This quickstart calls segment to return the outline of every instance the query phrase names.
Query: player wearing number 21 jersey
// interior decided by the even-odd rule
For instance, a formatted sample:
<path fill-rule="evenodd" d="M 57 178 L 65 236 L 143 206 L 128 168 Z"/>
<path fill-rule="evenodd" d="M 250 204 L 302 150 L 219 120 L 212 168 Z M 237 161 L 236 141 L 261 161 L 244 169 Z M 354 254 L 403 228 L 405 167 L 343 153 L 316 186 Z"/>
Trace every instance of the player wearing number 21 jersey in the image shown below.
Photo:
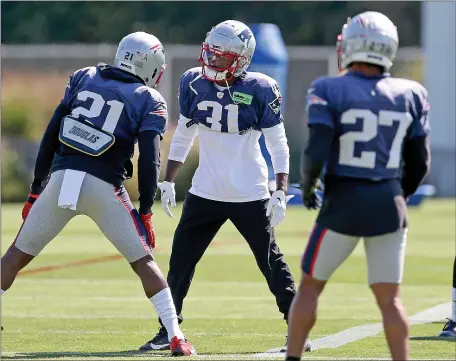
<path fill-rule="evenodd" d="M 171 353 L 176 356 L 194 355 L 194 349 L 186 340 L 180 329 L 170 290 L 152 255 L 155 241 L 151 210 L 156 192 L 160 166 L 160 140 L 166 128 L 167 120 L 167 108 L 166 103 L 155 87 L 159 82 L 166 65 L 163 46 L 155 36 L 142 32 L 137 32 L 128 35 L 120 42 L 113 66 L 103 64 L 78 70 L 71 76 L 63 98 L 50 121 L 42 140 L 37 158 L 31 192 L 22 213 L 24 222 L 13 244 L 1 259 L 1 285 L 2 293 L 11 286 L 18 272 L 37 256 L 52 239 L 57 236 L 70 220 L 77 215 L 87 215 L 97 224 L 104 234 L 125 258 L 142 281 L 144 290 L 163 322 L 168 332 Z M 136 141 L 140 152 L 138 161 L 139 213 L 133 205 L 122 182 L 132 174 L 133 166 L 130 161 Z"/>
<path fill-rule="evenodd" d="M 303 343 L 316 319 L 317 299 L 333 273 L 353 251 L 360 238 L 364 239 L 368 272 L 368 280 L 383 316 L 386 336 L 393 360 L 406 360 L 408 356 L 408 328 L 406 314 L 399 297 L 399 286 L 402 280 L 407 232 L 407 218 L 406 199 L 413 194 L 429 169 L 428 120 L 429 105 L 425 88 L 414 81 L 391 77 L 388 72 L 394 61 L 398 45 L 397 28 L 386 16 L 377 12 L 366 12 L 348 20 L 339 39 L 339 53 L 343 72 L 340 76 L 319 78 L 312 83 L 308 91 L 306 108 L 308 117 L 309 137 L 302 164 L 302 185 L 304 205 L 308 208 L 317 208 L 315 186 L 324 166 L 324 200 L 302 260 L 302 279 L 290 315 L 288 361 L 300 358 Z"/>

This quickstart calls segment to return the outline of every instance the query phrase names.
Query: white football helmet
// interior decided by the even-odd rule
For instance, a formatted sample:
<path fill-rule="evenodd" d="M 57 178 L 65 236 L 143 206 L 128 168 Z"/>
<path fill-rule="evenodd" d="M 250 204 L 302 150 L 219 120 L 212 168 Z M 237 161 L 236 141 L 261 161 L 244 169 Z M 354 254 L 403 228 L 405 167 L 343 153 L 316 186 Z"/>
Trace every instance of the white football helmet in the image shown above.
<path fill-rule="evenodd" d="M 235 20 L 227 20 L 215 26 L 208 32 L 205 40 L 202 44 L 201 54 L 198 60 L 202 66 L 202 74 L 203 78 L 213 81 L 221 81 L 240 76 L 246 71 L 252 59 L 256 45 L 256 41 L 250 28 L 243 23 Z"/>
<path fill-rule="evenodd" d="M 352 62 L 362 62 L 382 66 L 387 72 L 390 69 L 396 56 L 399 42 L 397 28 L 389 18 L 383 14 L 378 12 L 369 11 L 356 15 L 353 19 L 348 18 L 346 24 L 342 27 L 342 32 L 337 39 L 337 48 L 339 67 L 340 70 L 346 69 Z"/>
<path fill-rule="evenodd" d="M 153 35 L 143 32 L 136 32 L 125 36 L 120 42 L 115 57 L 114 66 L 139 77 L 144 81 L 147 86 L 155 88 L 159 83 L 166 67 L 164 50 L 160 41 Z"/>

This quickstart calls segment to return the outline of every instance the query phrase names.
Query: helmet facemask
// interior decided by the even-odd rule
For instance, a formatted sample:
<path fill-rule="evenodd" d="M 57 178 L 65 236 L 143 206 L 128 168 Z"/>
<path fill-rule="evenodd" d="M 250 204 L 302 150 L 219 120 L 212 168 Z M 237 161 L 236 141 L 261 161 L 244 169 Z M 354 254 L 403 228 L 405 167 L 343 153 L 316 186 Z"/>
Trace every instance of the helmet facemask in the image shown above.
<path fill-rule="evenodd" d="M 338 68 L 340 72 L 342 72 L 346 69 L 342 66 L 342 50 L 343 36 L 342 34 L 344 30 L 350 22 L 352 18 L 348 17 L 346 22 L 342 28 L 342 29 L 341 33 L 337 36 L 336 49 L 337 54 Z"/>
<path fill-rule="evenodd" d="M 236 76 L 239 70 L 243 68 L 248 61 L 246 57 L 233 52 L 219 50 L 204 42 L 202 45 L 201 53 L 198 60 L 202 66 L 202 77 L 211 81 L 227 81 Z"/>
<path fill-rule="evenodd" d="M 152 80 L 155 79 L 155 73 L 154 73 L 151 79 L 151 83 L 153 83 L 149 85 L 150 87 L 155 88 L 158 86 L 161 80 L 167 65 L 168 64 L 164 64 L 161 68 L 157 76 L 155 81 Z"/>
<path fill-rule="evenodd" d="M 338 68 L 341 73 L 344 69 L 342 66 L 342 34 L 339 34 L 337 37 L 336 49 L 337 55 Z"/>

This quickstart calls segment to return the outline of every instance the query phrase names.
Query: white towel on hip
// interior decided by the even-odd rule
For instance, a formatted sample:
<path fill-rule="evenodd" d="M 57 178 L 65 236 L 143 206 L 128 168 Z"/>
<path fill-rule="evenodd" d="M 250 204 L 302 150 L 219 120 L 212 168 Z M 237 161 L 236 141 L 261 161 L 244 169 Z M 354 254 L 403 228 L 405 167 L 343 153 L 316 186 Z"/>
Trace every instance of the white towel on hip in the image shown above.
<path fill-rule="evenodd" d="M 76 210 L 77 205 L 83 181 L 86 174 L 87 173 L 75 170 L 67 169 L 65 171 L 60 191 L 58 202 L 58 206 L 62 208 L 67 209 Z"/>

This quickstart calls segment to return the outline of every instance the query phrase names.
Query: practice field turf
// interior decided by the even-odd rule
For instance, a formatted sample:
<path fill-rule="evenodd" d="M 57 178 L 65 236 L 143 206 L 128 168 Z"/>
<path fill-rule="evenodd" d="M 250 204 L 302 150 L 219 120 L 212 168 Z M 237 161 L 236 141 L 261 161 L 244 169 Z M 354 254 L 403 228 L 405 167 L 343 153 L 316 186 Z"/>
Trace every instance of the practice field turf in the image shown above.
<path fill-rule="evenodd" d="M 167 358 L 167 352 L 137 353 L 137 348 L 154 335 L 158 326 L 155 311 L 143 294 L 141 284 L 129 267 L 90 219 L 82 216 L 74 219 L 68 226 L 25 271 L 2 299 L 2 359 L 114 360 Z M 231 224 L 226 224 L 213 242 L 197 268 L 192 287 L 185 302 L 183 330 L 197 349 L 200 359 L 258 359 L 266 356 L 257 354 L 283 345 L 286 326 L 245 242 Z M 431 307 L 450 303 L 452 267 L 455 253 L 455 200 L 426 201 L 423 207 L 410 210 L 410 227 L 402 296 L 410 316 Z M 380 316 L 367 285 L 364 251 L 361 242 L 354 253 L 336 273 L 322 296 L 318 322 L 311 335 L 313 341 L 353 327 L 381 322 Z M 285 221 L 277 227 L 277 240 L 298 282 L 300 275 L 300 258 L 316 213 L 300 207 L 289 207 Z M 411 326 L 411 356 L 415 359 L 455 359 L 456 343 L 436 338 L 449 312 L 434 322 Z M 316 359 L 390 358 L 382 332 L 335 348 L 322 348 L 302 357 Z M 158 248 L 155 256 L 163 271 L 167 272 L 172 235 L 180 215 L 180 208 L 174 210 L 174 219 L 167 218 L 157 203 L 154 218 Z M 2 205 L 2 254 L 13 240 L 20 225 L 20 206 Z M 280 354 L 275 359 L 284 359 Z"/>

